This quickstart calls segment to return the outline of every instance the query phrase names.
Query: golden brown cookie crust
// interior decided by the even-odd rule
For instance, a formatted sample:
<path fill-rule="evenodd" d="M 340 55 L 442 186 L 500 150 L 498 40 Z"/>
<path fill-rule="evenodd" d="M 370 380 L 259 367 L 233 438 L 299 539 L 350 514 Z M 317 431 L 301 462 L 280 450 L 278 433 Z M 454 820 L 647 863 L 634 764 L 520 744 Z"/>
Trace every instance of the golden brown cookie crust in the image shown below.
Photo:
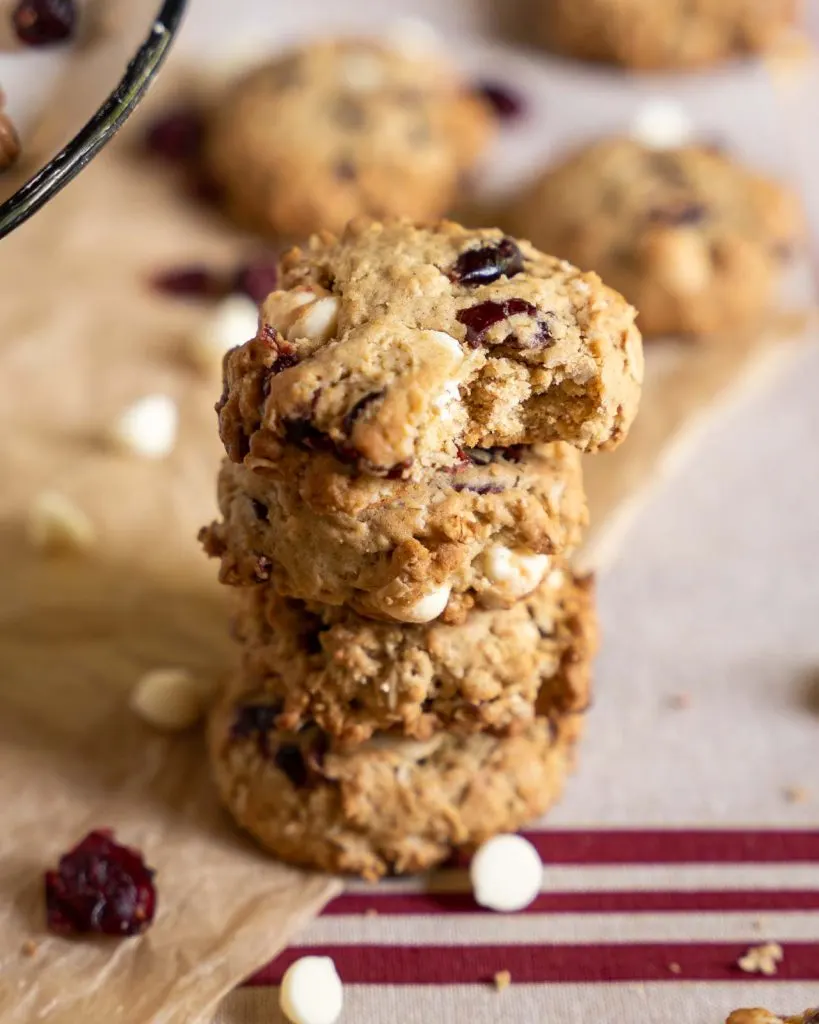
<path fill-rule="evenodd" d="M 715 148 L 693 145 L 657 151 L 625 137 L 600 141 L 576 151 L 538 177 L 511 206 L 509 219 L 512 230 L 528 229 L 535 243 L 584 267 L 593 267 L 639 309 L 638 324 L 646 336 L 686 333 L 703 334 L 757 326 L 770 305 L 786 259 L 801 232 L 801 217 L 795 196 L 778 183 L 747 168 Z"/>
<path fill-rule="evenodd" d="M 495 123 L 488 105 L 468 88 L 451 68 L 435 58 L 408 54 L 365 40 L 335 40 L 295 49 L 241 76 L 218 100 L 209 117 L 205 145 L 205 168 L 223 196 L 225 207 L 236 220 L 259 232 L 300 239 L 319 229 L 340 230 L 351 218 L 365 214 L 433 219 L 442 215 L 457 196 L 465 176 L 491 137 Z"/>
<path fill-rule="evenodd" d="M 307 250 L 293 250 L 282 262 L 282 288 L 263 304 L 259 337 L 225 357 L 223 397 L 219 404 L 220 433 L 230 459 L 239 462 L 249 456 L 274 462 L 287 444 L 329 452 L 370 475 L 416 478 L 432 467 L 457 466 L 461 449 L 565 441 L 585 451 L 613 447 L 624 438 L 636 412 L 643 372 L 642 346 L 632 307 L 596 277 L 493 230 L 470 231 L 448 222 L 422 228 L 407 221 L 350 223 L 342 237 L 315 237 Z"/>
<path fill-rule="evenodd" d="M 460 625 L 439 622 L 421 626 L 376 622 L 349 610 L 287 600 L 265 586 L 241 591 L 234 629 L 242 644 L 242 685 L 279 705 L 275 727 L 294 732 L 313 720 L 344 747 L 367 741 L 375 733 L 394 729 L 411 738 L 426 740 L 438 731 L 512 734 L 528 727 L 537 715 L 558 719 L 584 711 L 589 704 L 589 665 L 596 648 L 597 630 L 591 578 L 576 578 L 564 566 L 554 570 L 536 592 L 505 610 L 471 612 Z"/>
<path fill-rule="evenodd" d="M 482 606 L 505 607 L 533 590 L 550 570 L 550 555 L 570 553 L 579 544 L 587 518 L 578 451 L 568 446 L 555 444 L 514 449 L 468 450 L 455 471 L 431 471 L 424 481 L 395 481 L 358 474 L 331 456 L 290 447 L 274 462 L 253 461 L 251 466 L 224 462 L 219 479 L 219 503 L 223 518 L 201 532 L 206 551 L 221 559 L 221 582 L 243 585 L 266 583 L 285 596 L 337 605 L 345 603 L 362 614 L 401 621 L 425 621 L 447 611 L 451 595 L 465 595 Z M 425 617 L 422 609 L 432 594 L 433 606 Z"/>

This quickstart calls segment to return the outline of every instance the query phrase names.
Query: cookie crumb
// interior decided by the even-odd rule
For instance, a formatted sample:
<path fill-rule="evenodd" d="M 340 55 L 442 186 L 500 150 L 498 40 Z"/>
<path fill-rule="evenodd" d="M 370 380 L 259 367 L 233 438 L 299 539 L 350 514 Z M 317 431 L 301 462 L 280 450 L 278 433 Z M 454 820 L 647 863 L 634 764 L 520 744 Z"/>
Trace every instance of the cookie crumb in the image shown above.
<path fill-rule="evenodd" d="M 511 973 L 507 970 L 502 970 L 495 973 L 494 978 L 495 989 L 499 992 L 501 992 L 510 986 L 511 982 Z"/>
<path fill-rule="evenodd" d="M 670 973 L 677 975 L 681 975 L 682 971 L 681 965 L 677 962 L 671 962 L 667 965 Z"/>
<path fill-rule="evenodd" d="M 34 940 L 28 939 L 22 943 L 21 950 L 22 955 L 29 958 L 35 957 L 40 947 L 38 945 Z"/>
<path fill-rule="evenodd" d="M 96 538 L 96 534 L 93 524 L 87 514 L 67 497 L 58 491 L 47 490 L 40 493 L 34 500 L 28 510 L 27 527 L 28 538 L 33 547 L 48 554 L 73 553 L 82 553 L 88 551 L 93 545 Z"/>
<path fill-rule="evenodd" d="M 365 910 L 364 916 L 367 918 L 374 918 L 379 916 L 379 913 L 377 909 L 373 907 L 370 907 Z"/>
<path fill-rule="evenodd" d="M 668 699 L 668 706 L 675 710 L 684 710 L 689 708 L 692 702 L 690 694 L 684 692 L 670 695 Z"/>
<path fill-rule="evenodd" d="M 809 798 L 809 790 L 805 787 L 800 785 L 786 786 L 783 791 L 783 796 L 787 803 L 792 804 L 801 804 L 807 802 Z"/>
<path fill-rule="evenodd" d="M 742 971 L 749 973 L 762 974 L 766 976 L 773 976 L 777 974 L 778 965 L 784 958 L 784 952 L 780 944 L 773 942 L 750 947 L 744 956 L 740 957 L 736 964 Z"/>

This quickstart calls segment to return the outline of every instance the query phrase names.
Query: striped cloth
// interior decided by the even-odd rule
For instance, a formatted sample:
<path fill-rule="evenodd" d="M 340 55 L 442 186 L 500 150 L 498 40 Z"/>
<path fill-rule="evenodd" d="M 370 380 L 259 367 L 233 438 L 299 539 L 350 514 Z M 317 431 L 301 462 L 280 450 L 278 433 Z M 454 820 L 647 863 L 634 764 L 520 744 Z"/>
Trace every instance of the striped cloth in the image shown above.
<path fill-rule="evenodd" d="M 432 880 L 393 880 L 376 886 L 353 882 L 288 950 L 248 981 L 248 987 L 227 999 L 217 1024 L 247 1024 L 278 1019 L 273 1010 L 282 973 L 297 957 L 310 954 L 332 956 L 345 983 L 348 1004 L 368 1008 L 362 1018 L 350 1011 L 349 1020 L 390 1020 L 539 1021 L 544 1008 L 570 1004 L 570 1015 L 554 1020 L 586 1020 L 604 1004 L 608 1014 L 617 1002 L 653 1022 L 718 1021 L 735 1005 L 768 1003 L 785 1013 L 819 1002 L 819 830 L 636 829 L 632 830 L 554 830 L 529 833 L 545 864 L 542 894 L 523 913 L 511 915 L 485 912 L 473 902 L 466 871 L 460 865 L 437 873 Z M 785 954 L 774 979 L 742 972 L 736 962 L 749 948 L 771 940 L 780 943 Z M 510 989 L 497 992 L 493 977 L 504 970 L 512 976 Z M 691 982 L 713 983 L 692 991 Z"/>

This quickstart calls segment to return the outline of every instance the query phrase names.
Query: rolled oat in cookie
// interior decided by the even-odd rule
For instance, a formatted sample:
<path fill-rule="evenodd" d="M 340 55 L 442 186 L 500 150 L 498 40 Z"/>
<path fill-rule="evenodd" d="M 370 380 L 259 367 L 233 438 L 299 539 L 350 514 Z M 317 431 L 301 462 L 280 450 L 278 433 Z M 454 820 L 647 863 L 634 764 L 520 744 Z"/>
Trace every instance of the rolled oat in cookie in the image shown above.
<path fill-rule="evenodd" d="M 538 715 L 555 720 L 582 715 L 589 703 L 589 665 L 596 647 L 597 629 L 591 580 L 576 578 L 566 569 L 556 571 L 534 593 L 504 610 L 471 612 L 461 624 L 451 625 L 440 622 L 413 626 L 369 620 L 347 609 L 280 598 L 268 585 L 241 591 L 234 629 L 242 645 L 242 685 L 265 696 L 275 711 L 276 728 L 297 731 L 312 720 L 344 746 L 365 742 L 377 731 L 394 730 L 424 741 L 438 732 L 513 734 L 527 728 Z"/>
<path fill-rule="evenodd" d="M 224 392 L 218 406 L 221 438 L 232 461 L 250 458 L 275 462 L 289 446 L 329 453 L 363 473 L 390 478 L 416 478 L 432 467 L 457 467 L 464 448 L 490 448 L 564 440 L 582 450 L 615 447 L 625 436 L 636 412 L 643 372 L 641 338 L 634 324 L 635 311 L 593 273 L 586 274 L 496 230 L 467 230 L 448 221 L 424 228 L 402 220 L 383 223 L 358 219 L 338 238 L 326 234 L 283 257 L 281 289 L 264 302 L 258 338 L 227 355 L 224 366 Z"/>
<path fill-rule="evenodd" d="M 424 622 L 442 615 L 451 620 L 473 606 L 504 607 L 532 592 L 551 570 L 554 553 L 568 554 L 578 545 L 587 519 L 578 452 L 565 444 L 497 449 L 466 449 L 455 469 L 431 471 L 423 481 L 393 480 L 360 474 L 331 455 L 287 445 L 277 461 L 249 459 L 246 466 L 224 461 L 219 478 L 219 503 L 223 518 L 200 533 L 207 553 L 219 558 L 221 581 L 245 586 L 265 582 L 285 596 L 337 605 L 346 603 L 362 614 L 388 620 Z"/>

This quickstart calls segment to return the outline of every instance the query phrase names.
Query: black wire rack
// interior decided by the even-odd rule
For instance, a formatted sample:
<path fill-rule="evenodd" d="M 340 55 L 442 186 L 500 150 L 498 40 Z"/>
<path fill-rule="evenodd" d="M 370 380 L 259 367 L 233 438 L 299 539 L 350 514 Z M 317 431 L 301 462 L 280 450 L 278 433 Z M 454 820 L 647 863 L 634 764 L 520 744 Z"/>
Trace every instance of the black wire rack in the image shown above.
<path fill-rule="evenodd" d="M 149 34 L 128 65 L 120 82 L 96 113 L 70 142 L 61 150 L 21 188 L 0 205 L 0 238 L 4 237 L 27 220 L 77 176 L 80 172 L 118 131 L 138 104 L 167 55 L 182 20 L 187 0 L 163 0 Z"/>

